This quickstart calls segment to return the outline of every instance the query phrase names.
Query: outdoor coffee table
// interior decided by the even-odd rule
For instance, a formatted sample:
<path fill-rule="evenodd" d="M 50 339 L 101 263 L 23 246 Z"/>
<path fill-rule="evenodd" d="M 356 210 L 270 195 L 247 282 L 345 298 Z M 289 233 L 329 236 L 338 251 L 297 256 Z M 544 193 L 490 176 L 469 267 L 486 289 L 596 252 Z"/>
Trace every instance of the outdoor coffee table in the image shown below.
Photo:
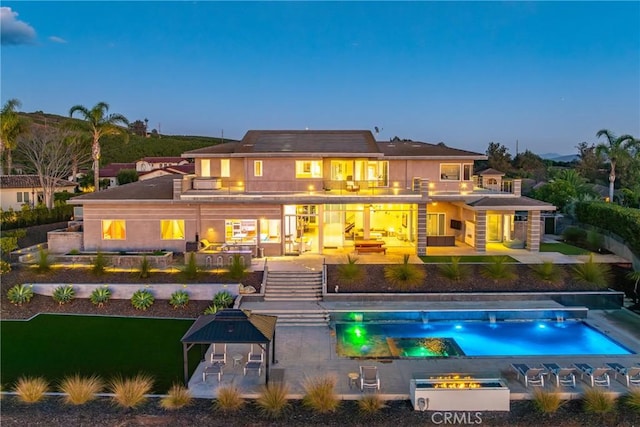
<path fill-rule="evenodd" d="M 355 372 L 351 372 L 349 373 L 348 374 L 349 384 L 349 388 L 352 389 L 353 387 L 357 387 L 357 382 L 359 378 L 359 373 Z"/>
<path fill-rule="evenodd" d="M 233 367 L 240 365 L 241 365 L 242 359 L 243 359 L 243 355 L 241 354 L 235 354 L 232 356 L 233 362 Z"/>

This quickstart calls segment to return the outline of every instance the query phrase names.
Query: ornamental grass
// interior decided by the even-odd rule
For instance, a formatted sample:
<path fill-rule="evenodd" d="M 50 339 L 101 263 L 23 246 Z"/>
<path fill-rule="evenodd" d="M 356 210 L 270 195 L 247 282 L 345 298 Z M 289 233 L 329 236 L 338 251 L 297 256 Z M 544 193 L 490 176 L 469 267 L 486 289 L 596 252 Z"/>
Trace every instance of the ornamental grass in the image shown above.
<path fill-rule="evenodd" d="M 83 377 L 77 374 L 65 377 L 58 386 L 59 391 L 66 394 L 63 398 L 63 400 L 66 404 L 75 405 L 80 405 L 92 400 L 96 397 L 96 394 L 102 391 L 104 387 L 103 381 L 97 376 Z"/>

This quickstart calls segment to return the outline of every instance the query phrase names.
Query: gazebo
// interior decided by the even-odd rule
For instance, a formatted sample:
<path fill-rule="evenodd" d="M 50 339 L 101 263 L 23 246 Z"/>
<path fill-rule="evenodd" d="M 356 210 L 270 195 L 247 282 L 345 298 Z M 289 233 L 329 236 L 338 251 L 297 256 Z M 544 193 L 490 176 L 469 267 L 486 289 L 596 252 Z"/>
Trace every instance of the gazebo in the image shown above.
<path fill-rule="evenodd" d="M 270 360 L 275 361 L 275 331 L 277 316 L 254 314 L 247 310 L 235 309 L 224 309 L 212 315 L 203 315 L 198 318 L 181 339 L 183 346 L 184 376 L 185 385 L 189 382 L 188 358 L 188 352 L 195 344 L 208 345 L 215 343 L 236 343 L 257 344 L 266 352 L 265 380 L 268 385 Z M 271 357 L 269 351 L 271 347 Z"/>

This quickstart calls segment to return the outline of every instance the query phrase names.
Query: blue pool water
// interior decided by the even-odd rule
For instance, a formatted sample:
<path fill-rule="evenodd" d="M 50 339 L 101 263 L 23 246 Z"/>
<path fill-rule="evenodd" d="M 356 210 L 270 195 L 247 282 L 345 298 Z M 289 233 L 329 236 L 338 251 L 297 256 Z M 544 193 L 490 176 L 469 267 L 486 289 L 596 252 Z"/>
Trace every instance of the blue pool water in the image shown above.
<path fill-rule="evenodd" d="M 373 357 L 418 357 L 464 355 L 469 356 L 514 356 L 537 355 L 625 355 L 634 353 L 593 328 L 580 321 L 555 322 L 551 321 L 485 322 L 462 322 L 444 321 L 427 323 L 342 323 L 336 324 L 339 351 L 342 355 L 356 357 L 368 356 Z M 423 347 L 429 348 L 434 339 L 440 339 L 452 344 L 440 354 L 422 354 L 419 350 Z"/>

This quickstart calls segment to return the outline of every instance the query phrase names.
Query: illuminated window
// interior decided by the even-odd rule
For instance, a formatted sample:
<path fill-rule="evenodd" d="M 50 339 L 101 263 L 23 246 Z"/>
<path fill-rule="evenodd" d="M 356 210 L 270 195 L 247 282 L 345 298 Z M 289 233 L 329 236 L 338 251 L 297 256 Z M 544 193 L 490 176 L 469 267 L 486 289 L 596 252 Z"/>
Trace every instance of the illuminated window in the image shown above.
<path fill-rule="evenodd" d="M 432 236 L 440 236 L 445 235 L 445 213 L 427 213 L 427 235 Z"/>
<path fill-rule="evenodd" d="M 313 161 L 305 160 L 303 161 L 296 161 L 296 178 L 322 178 L 322 161 Z"/>
<path fill-rule="evenodd" d="M 263 242 L 273 243 L 277 243 L 281 241 L 281 220 L 261 219 L 260 222 L 260 241 Z"/>
<path fill-rule="evenodd" d="M 102 232 L 103 240 L 126 240 L 126 226 L 124 220 L 102 220 Z"/>
<path fill-rule="evenodd" d="M 200 172 L 202 177 L 211 177 L 210 160 L 208 159 L 202 159 L 200 162 L 201 167 L 201 171 Z"/>
<path fill-rule="evenodd" d="M 234 219 L 230 220 L 225 220 L 225 243 L 250 243 L 255 244 L 257 235 L 257 220 L 239 220 Z"/>
<path fill-rule="evenodd" d="M 460 181 L 460 164 L 440 164 L 440 176 L 441 181 Z"/>
<path fill-rule="evenodd" d="M 230 177 L 230 159 L 221 159 L 221 177 Z"/>
<path fill-rule="evenodd" d="M 261 177 L 263 174 L 263 163 L 261 160 L 258 160 L 254 161 L 254 176 L 259 177 Z"/>
<path fill-rule="evenodd" d="M 161 240 L 185 240 L 184 224 L 184 220 L 160 220 L 161 232 Z"/>

